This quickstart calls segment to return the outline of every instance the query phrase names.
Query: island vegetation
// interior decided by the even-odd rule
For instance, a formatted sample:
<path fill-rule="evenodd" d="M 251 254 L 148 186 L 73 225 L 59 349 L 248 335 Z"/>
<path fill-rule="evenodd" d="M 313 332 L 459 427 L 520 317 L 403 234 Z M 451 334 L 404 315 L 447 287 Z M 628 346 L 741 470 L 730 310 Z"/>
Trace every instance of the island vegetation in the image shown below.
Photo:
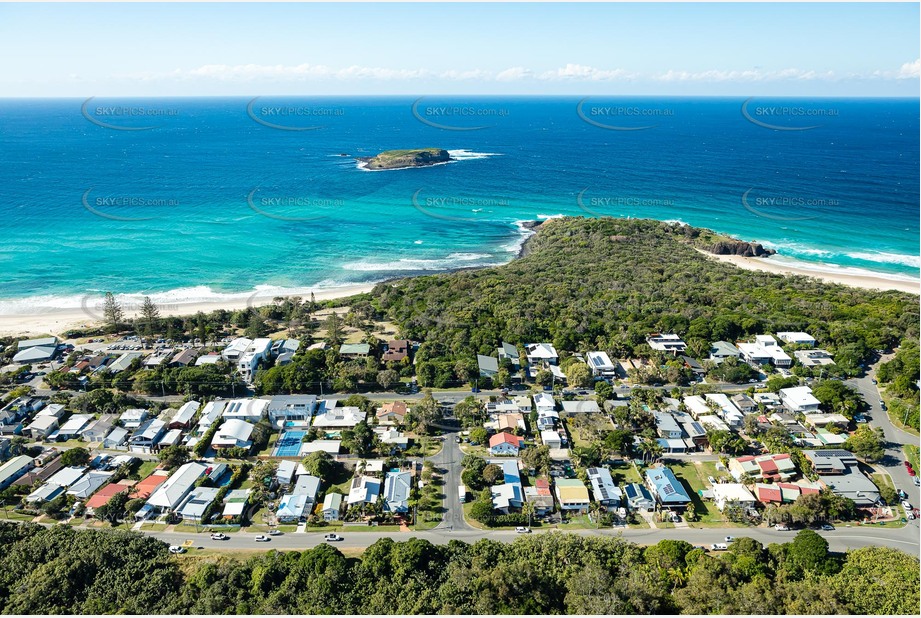
<path fill-rule="evenodd" d="M 364 164 L 364 168 L 370 170 L 387 170 L 429 166 L 450 161 L 451 157 L 447 150 L 436 148 L 421 148 L 419 149 L 404 149 L 384 151 L 373 157 L 364 157 L 357 159 Z"/>

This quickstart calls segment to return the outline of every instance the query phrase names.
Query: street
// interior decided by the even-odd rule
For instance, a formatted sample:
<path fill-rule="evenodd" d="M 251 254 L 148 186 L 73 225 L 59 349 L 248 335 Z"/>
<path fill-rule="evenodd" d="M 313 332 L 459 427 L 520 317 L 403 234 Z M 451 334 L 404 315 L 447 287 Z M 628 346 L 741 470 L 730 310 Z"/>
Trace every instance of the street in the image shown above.
<path fill-rule="evenodd" d="M 461 477 L 461 462 L 463 455 L 456 441 L 458 434 L 455 430 L 444 434 L 443 449 L 430 459 L 437 468 L 445 471 L 443 478 L 444 482 L 443 491 L 445 496 L 443 504 L 445 510 L 442 521 L 435 530 L 446 533 L 473 530 L 464 520 L 463 513 L 458 491 L 458 487 L 462 484 Z"/>

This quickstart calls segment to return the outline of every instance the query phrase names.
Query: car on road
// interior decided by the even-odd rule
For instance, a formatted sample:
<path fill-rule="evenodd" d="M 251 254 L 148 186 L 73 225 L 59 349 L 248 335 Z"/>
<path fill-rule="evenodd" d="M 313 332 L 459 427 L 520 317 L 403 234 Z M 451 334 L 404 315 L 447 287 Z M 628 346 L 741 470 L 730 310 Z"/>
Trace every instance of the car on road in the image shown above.
<path fill-rule="evenodd" d="M 459 444 L 463 441 L 461 439 L 458 435 L 458 437 L 455 437 L 455 442 Z"/>
<path fill-rule="evenodd" d="M 917 486 L 921 486 L 921 479 L 917 478 L 915 478 L 914 481 L 914 485 Z"/>
<path fill-rule="evenodd" d="M 209 537 L 213 540 L 226 540 L 230 538 L 226 535 L 222 533 L 212 533 Z"/>
<path fill-rule="evenodd" d="M 881 399 L 878 400 L 878 401 L 881 406 L 884 405 L 885 402 Z"/>
<path fill-rule="evenodd" d="M 871 381 L 873 385 L 877 384 L 877 380 L 876 379 L 872 379 Z"/>
<path fill-rule="evenodd" d="M 912 506 L 910 502 L 907 500 L 902 500 L 901 505 L 908 511 L 912 510 Z"/>
<path fill-rule="evenodd" d="M 265 535 L 258 535 L 254 538 L 256 542 L 269 542 L 271 538 Z"/>
<path fill-rule="evenodd" d="M 898 496 L 900 500 L 906 500 L 908 496 L 906 492 L 905 493 L 902 489 L 898 489 Z"/>
<path fill-rule="evenodd" d="M 334 533 L 332 533 L 324 535 L 324 541 L 330 542 L 334 542 L 343 540 L 343 537 Z"/>
<path fill-rule="evenodd" d="M 269 536 L 278 536 L 283 534 L 280 530 L 276 529 L 270 529 L 268 533 Z"/>
<path fill-rule="evenodd" d="M 174 545 L 169 547 L 169 552 L 173 554 L 181 554 L 186 552 L 186 549 L 183 547 Z"/>
<path fill-rule="evenodd" d="M 833 525 L 829 524 L 826 523 L 821 526 L 821 530 L 826 531 L 834 531 L 835 527 Z"/>
<path fill-rule="evenodd" d="M 791 529 L 785 524 L 776 524 L 775 526 L 775 530 L 780 531 L 788 531 Z"/>
<path fill-rule="evenodd" d="M 736 540 L 735 537 L 731 536 L 726 536 L 725 538 L 725 542 L 728 543 L 730 543 Z"/>
<path fill-rule="evenodd" d="M 531 532 L 530 528 L 526 527 L 519 526 L 517 527 L 516 528 L 516 533 L 522 534 L 526 534 L 531 533 Z"/>
<path fill-rule="evenodd" d="M 728 545 L 724 543 L 715 543 L 711 545 L 711 550 L 714 551 L 723 551 L 728 549 Z"/>

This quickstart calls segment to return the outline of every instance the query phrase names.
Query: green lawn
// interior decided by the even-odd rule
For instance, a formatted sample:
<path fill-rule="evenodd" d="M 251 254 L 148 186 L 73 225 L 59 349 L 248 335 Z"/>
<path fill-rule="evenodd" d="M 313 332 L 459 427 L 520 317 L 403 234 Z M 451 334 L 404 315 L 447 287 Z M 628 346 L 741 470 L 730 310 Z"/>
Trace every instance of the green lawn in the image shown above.
<path fill-rule="evenodd" d="M 270 456 L 277 440 L 280 432 L 273 431 L 270 436 L 264 449 L 258 453 L 258 456 Z"/>
<path fill-rule="evenodd" d="M 704 466 L 698 466 L 691 462 L 669 462 L 669 467 L 679 480 L 682 481 L 691 498 L 698 521 L 688 524 L 694 526 L 706 527 L 710 524 L 720 523 L 724 525 L 728 523 L 713 503 L 702 500 L 697 491 L 706 489 L 708 485 L 707 476 Z"/>
<path fill-rule="evenodd" d="M 160 463 L 157 461 L 143 461 L 139 467 L 137 473 L 140 479 L 143 479 L 150 475 L 157 467 Z"/>
<path fill-rule="evenodd" d="M 610 466 L 610 470 L 614 483 L 619 486 L 632 483 L 638 483 L 642 484 L 642 479 L 640 475 L 632 464 L 627 462 L 619 462 Z"/>
<path fill-rule="evenodd" d="M 919 447 L 915 445 L 907 445 L 903 447 L 906 459 L 911 463 L 912 467 L 917 473 L 921 473 L 921 468 L 919 468 Z"/>
<path fill-rule="evenodd" d="M 29 515 L 25 514 L 17 513 L 10 509 L 8 509 L 5 511 L 0 510 L 0 517 L 3 517 L 4 519 L 20 521 L 31 521 L 36 517 L 33 515 Z"/>
<path fill-rule="evenodd" d="M 597 439 L 597 434 L 606 431 L 613 430 L 614 427 L 609 417 L 603 414 L 579 414 L 575 415 L 566 416 L 563 420 L 572 440 L 574 446 L 589 446 L 591 442 Z"/>

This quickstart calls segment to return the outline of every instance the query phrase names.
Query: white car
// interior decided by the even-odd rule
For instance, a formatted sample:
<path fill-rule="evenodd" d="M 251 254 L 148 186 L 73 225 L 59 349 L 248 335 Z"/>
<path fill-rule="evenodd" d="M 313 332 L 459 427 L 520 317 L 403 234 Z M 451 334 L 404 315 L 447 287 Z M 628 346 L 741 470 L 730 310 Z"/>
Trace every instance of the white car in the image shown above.
<path fill-rule="evenodd" d="M 343 540 L 343 537 L 338 535 L 334 533 L 331 533 L 324 536 L 324 541 L 331 542 L 339 541 Z"/>
<path fill-rule="evenodd" d="M 735 541 L 735 537 L 730 536 L 726 536 L 725 538 L 725 542 L 728 543 Z"/>
<path fill-rule="evenodd" d="M 181 546 L 176 546 L 174 545 L 169 547 L 169 552 L 173 554 L 181 554 L 186 552 L 185 548 Z"/>
<path fill-rule="evenodd" d="M 791 529 L 785 524 L 775 524 L 775 529 L 779 531 L 788 531 Z"/>
<path fill-rule="evenodd" d="M 531 533 L 531 532 L 530 528 L 521 526 L 517 526 L 519 527 L 516 527 L 516 533 L 520 533 L 525 534 Z"/>
<path fill-rule="evenodd" d="M 268 533 L 268 535 L 273 536 L 278 536 L 283 534 L 280 530 L 276 529 L 271 529 Z"/>
<path fill-rule="evenodd" d="M 908 500 L 904 500 L 900 503 L 905 509 L 909 511 L 912 510 L 912 506 L 910 502 Z"/>
<path fill-rule="evenodd" d="M 230 538 L 226 535 L 222 533 L 212 533 L 209 537 L 213 540 L 226 540 Z"/>
<path fill-rule="evenodd" d="M 256 542 L 266 542 L 270 541 L 270 537 L 263 535 L 258 535 L 254 538 Z"/>

